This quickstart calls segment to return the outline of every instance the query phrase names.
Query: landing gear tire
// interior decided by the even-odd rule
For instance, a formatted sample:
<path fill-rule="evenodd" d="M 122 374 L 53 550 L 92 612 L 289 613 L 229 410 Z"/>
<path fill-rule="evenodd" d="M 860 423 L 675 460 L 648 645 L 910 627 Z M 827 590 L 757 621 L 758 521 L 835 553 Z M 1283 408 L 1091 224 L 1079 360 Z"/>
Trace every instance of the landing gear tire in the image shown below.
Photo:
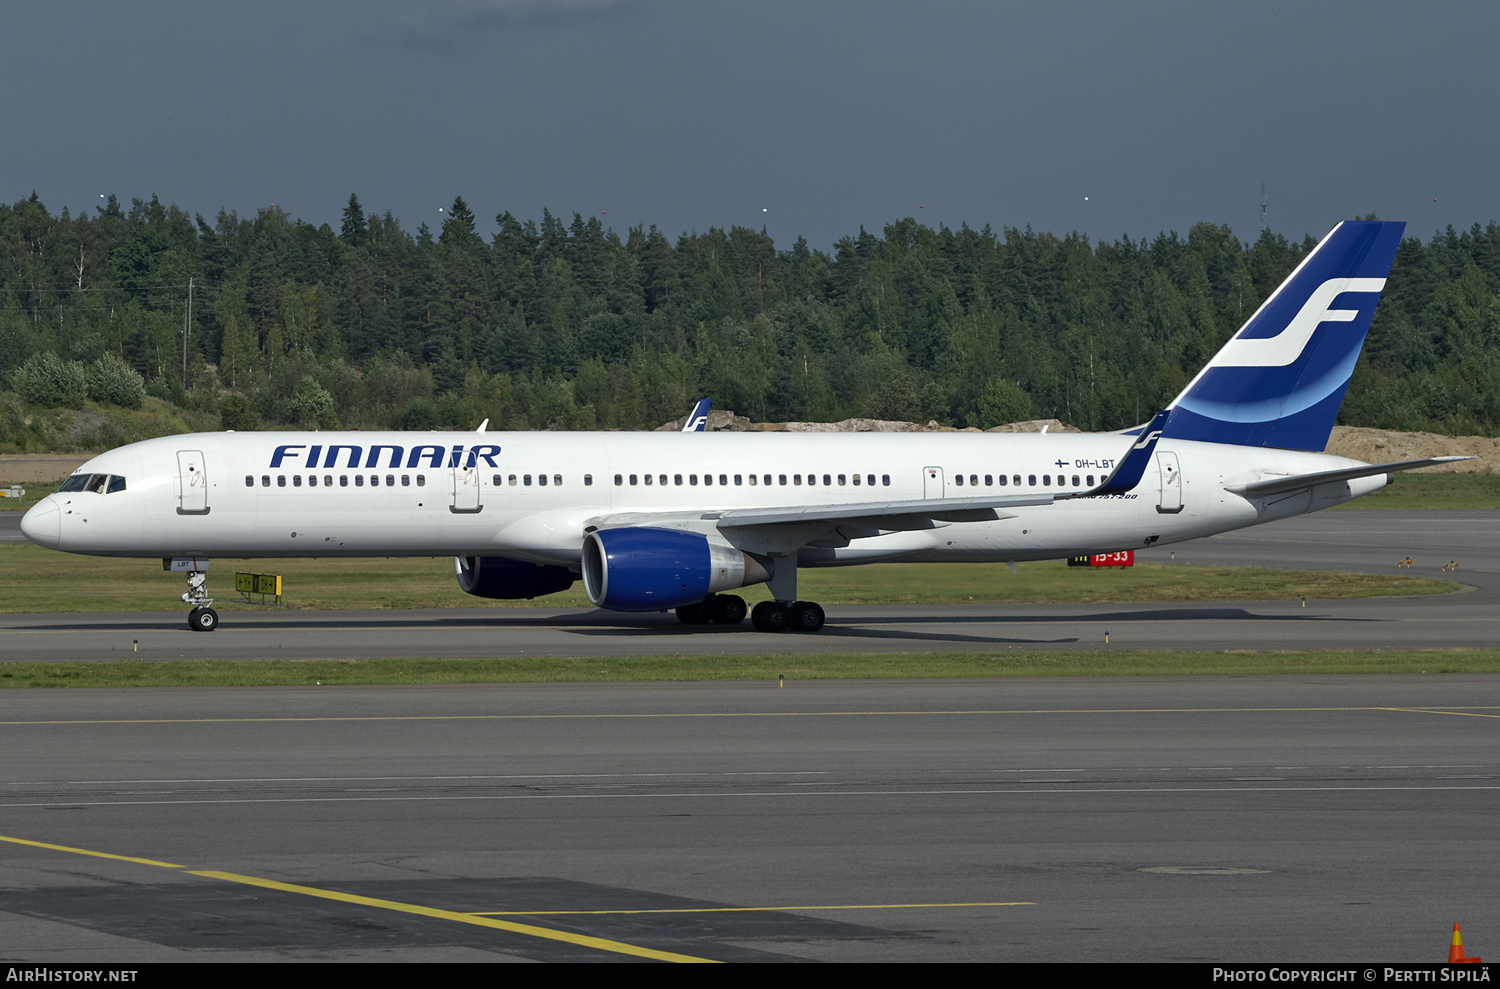
<path fill-rule="evenodd" d="M 714 595 L 707 600 L 712 619 L 715 623 L 727 625 L 736 625 L 741 623 L 747 615 L 748 608 L 746 602 L 737 595 Z"/>
<path fill-rule="evenodd" d="M 818 631 L 825 625 L 825 614 L 821 606 L 813 602 L 799 601 L 792 604 L 790 611 L 790 630 L 809 633 Z"/>
<path fill-rule="evenodd" d="M 764 632 L 783 632 L 789 628 L 791 620 L 790 610 L 785 603 L 774 601 L 765 601 L 757 604 L 751 612 L 751 621 L 755 628 Z"/>
<path fill-rule="evenodd" d="M 708 624 L 712 619 L 712 613 L 708 601 L 682 606 L 676 609 L 677 616 L 682 623 L 690 625 L 697 625 Z"/>
<path fill-rule="evenodd" d="M 208 607 L 192 609 L 188 615 L 188 626 L 191 630 L 204 632 L 212 631 L 218 627 L 219 617 L 215 610 Z"/>

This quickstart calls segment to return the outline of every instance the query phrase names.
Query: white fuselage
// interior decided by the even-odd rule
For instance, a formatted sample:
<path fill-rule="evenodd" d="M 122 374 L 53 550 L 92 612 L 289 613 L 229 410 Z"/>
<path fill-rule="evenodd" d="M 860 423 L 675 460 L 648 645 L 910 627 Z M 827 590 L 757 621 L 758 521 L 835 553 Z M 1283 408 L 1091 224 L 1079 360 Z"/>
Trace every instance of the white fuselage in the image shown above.
<path fill-rule="evenodd" d="M 1101 484 L 1132 443 L 1124 434 L 822 433 L 221 433 L 167 437 L 136 443 L 93 458 L 74 475 L 122 477 L 124 489 L 58 491 L 27 515 L 26 534 L 35 542 L 68 552 L 129 557 L 497 556 L 577 567 L 589 520 L 626 513 L 713 513 L 749 508 L 874 504 L 919 499 L 1068 494 Z M 1385 485 L 1385 474 L 1255 500 L 1229 492 L 1225 486 L 1355 466 L 1359 462 L 1322 454 L 1163 439 L 1138 485 L 1131 492 L 1005 509 L 998 521 L 934 522 L 892 529 L 828 524 L 797 548 L 801 565 L 831 566 L 883 561 L 1005 561 L 1053 558 L 1166 544 L 1329 507 Z M 736 544 L 750 552 L 785 552 L 787 526 L 741 531 Z"/>

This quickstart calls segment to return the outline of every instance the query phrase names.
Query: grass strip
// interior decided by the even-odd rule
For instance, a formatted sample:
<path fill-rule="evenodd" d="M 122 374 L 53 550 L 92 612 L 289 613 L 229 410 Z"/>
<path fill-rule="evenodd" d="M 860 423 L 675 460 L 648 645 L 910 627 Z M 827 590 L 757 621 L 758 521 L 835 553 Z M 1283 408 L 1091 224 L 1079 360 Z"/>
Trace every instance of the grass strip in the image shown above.
<path fill-rule="evenodd" d="M 825 604 L 1124 603 L 1328 599 L 1443 593 L 1457 589 L 1458 584 L 1406 576 L 1396 570 L 1394 553 L 1389 574 L 1308 572 L 1226 566 L 1204 567 L 1147 562 L 1128 568 L 1068 568 L 1063 561 L 1021 563 L 1015 576 L 1002 564 L 942 564 L 886 563 L 877 566 L 802 570 L 799 574 L 799 596 Z M 284 604 L 292 608 L 326 610 L 508 607 L 512 606 L 589 607 L 581 582 L 568 591 L 532 601 L 490 601 L 463 594 L 456 584 L 451 558 L 213 560 L 208 585 L 218 610 L 251 609 L 233 593 L 236 570 L 283 574 Z M 183 610 L 177 597 L 187 588 L 182 574 L 162 572 L 159 561 L 76 556 L 29 545 L 0 544 L 0 613 Z M 739 591 L 751 605 L 769 597 L 768 589 L 760 585 Z"/>
<path fill-rule="evenodd" d="M 804 680 L 1096 676 L 1142 676 L 1415 673 L 1500 673 L 1500 650 L 1314 651 L 1259 652 L 1244 650 L 1185 652 L 1111 650 L 1107 647 L 1095 650 L 906 653 L 878 655 L 835 653 L 814 655 L 786 654 L 610 657 L 454 659 L 413 658 L 287 661 L 115 661 L 80 663 L 7 663 L 0 667 L 0 687 L 165 687 L 410 685 L 419 684 L 720 681 L 765 681 L 771 687 L 783 675 L 790 684 Z"/>

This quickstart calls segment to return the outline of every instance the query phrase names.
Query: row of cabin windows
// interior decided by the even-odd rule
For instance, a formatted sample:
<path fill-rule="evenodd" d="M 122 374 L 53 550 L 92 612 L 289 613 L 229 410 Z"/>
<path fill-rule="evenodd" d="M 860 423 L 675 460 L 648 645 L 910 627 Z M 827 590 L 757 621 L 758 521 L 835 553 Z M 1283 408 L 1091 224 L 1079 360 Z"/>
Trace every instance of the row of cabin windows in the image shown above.
<path fill-rule="evenodd" d="M 616 486 L 627 484 L 634 486 L 643 483 L 648 486 L 658 483 L 663 487 L 669 484 L 669 474 L 626 475 L 616 474 L 613 481 Z M 774 483 L 772 474 L 754 475 L 734 474 L 732 484 L 742 487 L 747 481 L 750 486 L 779 484 L 783 486 L 789 484 L 789 475 L 783 474 L 777 475 Z M 876 483 L 876 474 L 863 475 L 853 474 L 852 481 L 853 486 L 867 485 L 873 487 Z M 838 474 L 835 482 L 841 486 L 850 484 L 852 475 Z M 690 473 L 686 478 L 687 485 L 694 486 L 700 484 L 700 475 Z M 701 478 L 702 485 L 711 486 L 715 484 L 715 474 L 705 474 Z M 721 486 L 730 486 L 730 475 L 718 474 L 716 483 Z M 679 486 L 684 484 L 684 474 L 672 474 L 670 483 Z M 834 486 L 835 475 L 823 474 L 821 483 L 826 486 Z M 804 474 L 790 475 L 790 483 L 801 486 L 804 482 Z M 816 486 L 819 482 L 817 474 L 808 474 L 805 481 L 809 486 Z M 890 486 L 890 475 L 881 475 L 881 485 Z"/>
<path fill-rule="evenodd" d="M 504 482 L 511 486 L 515 486 L 519 483 L 523 486 L 532 486 L 534 482 L 533 475 L 527 474 L 518 476 L 514 474 L 506 475 L 495 474 L 492 478 L 492 485 L 499 488 Z M 536 486 L 549 486 L 549 475 L 540 474 L 535 477 Z M 555 473 L 551 478 L 551 485 L 560 487 L 564 482 L 563 476 Z M 593 482 L 592 475 L 585 474 L 582 479 L 585 486 L 592 486 Z"/>
<path fill-rule="evenodd" d="M 104 492 L 106 483 L 110 492 L 125 490 L 125 478 L 108 475 L 76 475 L 67 480 L 59 491 L 84 490 Z M 825 486 L 842 485 L 876 485 L 876 475 L 823 474 L 820 482 Z M 533 475 L 492 475 L 492 486 L 533 486 Z M 995 475 L 985 474 L 982 483 L 986 486 L 1023 486 L 1022 475 Z M 669 475 L 629 474 L 628 485 L 669 485 Z M 772 485 L 773 475 L 734 474 L 733 485 Z M 953 474 L 955 486 L 980 486 L 980 475 Z M 1071 487 L 1094 487 L 1095 475 L 1071 475 Z M 549 486 L 549 475 L 535 475 L 536 486 Z M 815 486 L 819 483 L 819 474 L 809 474 L 805 476 L 806 485 Z M 688 474 L 685 483 L 694 487 L 700 483 L 700 475 Z M 397 476 L 388 474 L 383 477 L 385 486 L 397 486 Z M 291 475 L 291 486 L 300 488 L 304 483 L 302 475 Z M 1050 486 L 1054 483 L 1052 474 L 1040 475 L 1041 486 Z M 715 485 L 715 475 L 706 474 L 701 477 L 703 486 Z M 403 487 L 411 486 L 413 476 L 402 474 L 398 483 Z M 1058 474 L 1055 482 L 1058 487 L 1068 486 L 1068 475 Z M 562 474 L 550 475 L 550 482 L 554 487 L 563 485 Z M 311 487 L 319 486 L 319 476 L 306 475 L 306 484 Z M 368 475 L 369 486 L 381 486 L 381 475 Z M 792 474 L 789 483 L 796 485 L 804 484 L 804 475 Z M 321 484 L 328 487 L 334 486 L 334 475 L 323 475 Z M 365 475 L 353 475 L 354 487 L 365 486 Z M 1026 486 L 1038 486 L 1038 475 L 1026 475 Z M 718 474 L 717 485 L 730 485 L 730 475 Z M 785 487 L 789 482 L 788 474 L 775 475 L 776 482 Z M 339 475 L 338 484 L 342 487 L 350 486 L 350 475 Z M 671 484 L 684 485 L 684 474 L 673 474 Z M 276 486 L 287 487 L 287 475 L 276 475 Z M 625 485 L 627 475 L 615 474 L 615 486 Z M 261 487 L 271 487 L 271 475 L 261 475 Z M 891 485 L 890 474 L 879 476 L 882 487 Z M 425 486 L 425 475 L 415 475 L 416 486 Z M 253 475 L 245 475 L 245 486 L 254 487 Z M 592 486 L 592 475 L 584 475 L 584 486 Z"/>
<path fill-rule="evenodd" d="M 291 487 L 303 487 L 304 480 L 302 475 L 291 475 Z M 317 487 L 320 483 L 318 475 L 306 475 L 306 484 L 311 487 Z M 378 487 L 382 482 L 381 475 L 373 474 L 368 477 L 369 486 Z M 331 488 L 335 483 L 333 475 L 322 475 L 321 485 Z M 384 476 L 384 485 L 393 487 L 397 485 L 397 476 L 388 474 Z M 364 475 L 353 475 L 353 486 L 363 487 L 367 481 Z M 337 485 L 347 488 L 350 484 L 350 475 L 339 475 Z M 401 475 L 399 480 L 400 486 L 409 487 L 412 483 L 412 475 Z M 286 487 L 288 483 L 286 475 L 277 475 L 275 481 L 277 487 Z M 270 487 L 272 483 L 272 475 L 261 475 L 260 482 L 262 487 Z M 254 475 L 245 475 L 245 487 L 253 487 L 255 483 Z M 418 487 L 425 486 L 425 475 L 415 475 L 415 482 Z"/>
<path fill-rule="evenodd" d="M 1006 486 L 1010 485 L 1019 486 L 1023 484 L 1022 475 L 1001 475 L 996 476 L 985 474 L 982 482 L 986 486 Z M 1071 475 L 1071 487 L 1094 487 L 1096 482 L 1095 475 L 1090 474 L 1085 476 Z M 967 485 L 978 486 L 980 482 L 980 475 L 970 473 L 967 477 Z M 1045 474 L 1040 476 L 1040 485 L 1051 486 L 1054 482 L 1053 476 Z M 1054 479 L 1057 486 L 1068 486 L 1068 476 L 1060 474 Z M 964 486 L 966 482 L 964 474 L 954 474 L 953 479 L 956 486 Z M 1036 486 L 1039 480 L 1038 475 L 1026 475 L 1026 485 Z"/>

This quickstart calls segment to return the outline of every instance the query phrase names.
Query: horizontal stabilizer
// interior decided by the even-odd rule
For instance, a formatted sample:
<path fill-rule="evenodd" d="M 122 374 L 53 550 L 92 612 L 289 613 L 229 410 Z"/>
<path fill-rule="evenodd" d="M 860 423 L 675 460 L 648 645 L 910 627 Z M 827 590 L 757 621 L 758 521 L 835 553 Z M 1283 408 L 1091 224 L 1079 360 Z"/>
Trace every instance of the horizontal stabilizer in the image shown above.
<path fill-rule="evenodd" d="M 1351 480 L 1359 478 L 1410 470 L 1473 459 L 1465 456 L 1445 456 L 1347 468 L 1285 477 L 1274 477 L 1246 484 L 1225 486 L 1227 491 L 1250 498 L 1258 498 L 1295 491 L 1318 484 Z"/>

